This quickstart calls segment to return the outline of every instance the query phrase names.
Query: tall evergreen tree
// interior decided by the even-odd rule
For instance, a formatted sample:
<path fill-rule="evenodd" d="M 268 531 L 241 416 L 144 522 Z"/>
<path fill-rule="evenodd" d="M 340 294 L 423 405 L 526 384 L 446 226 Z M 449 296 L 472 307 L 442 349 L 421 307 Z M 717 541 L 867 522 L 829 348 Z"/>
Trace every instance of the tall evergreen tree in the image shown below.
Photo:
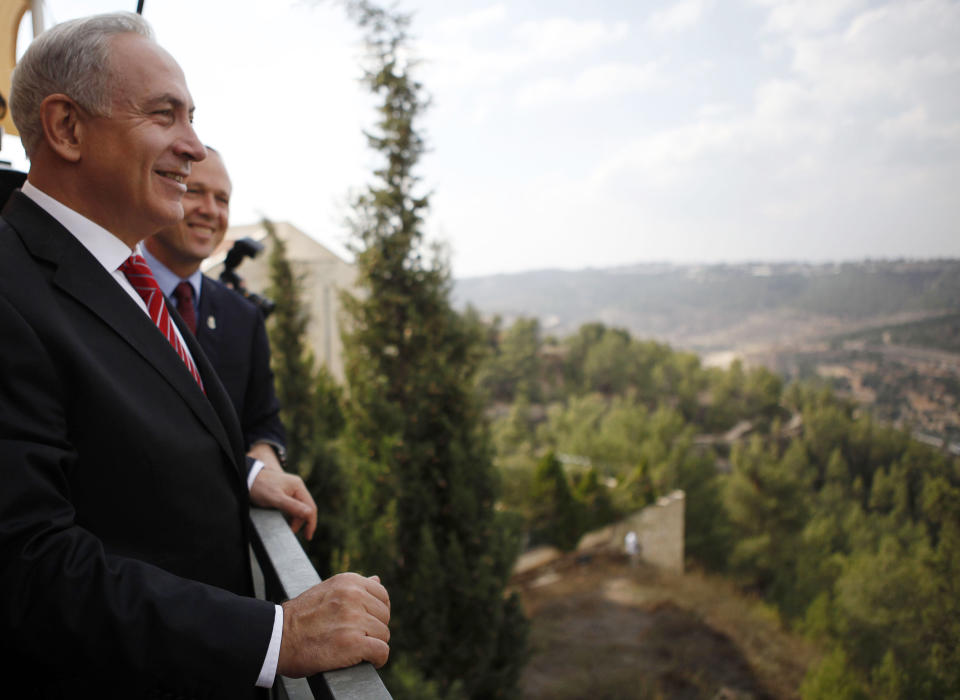
<path fill-rule="evenodd" d="M 343 427 L 340 390 L 324 366 L 316 367 L 307 340 L 309 309 L 304 300 L 304 285 L 288 258 L 285 242 L 277 236 L 272 222 L 263 220 L 271 245 L 268 262 L 270 282 L 268 293 L 276 303 L 276 308 L 267 323 L 276 392 L 281 405 L 281 417 L 287 431 L 287 469 L 301 475 L 318 505 L 318 521 L 314 539 L 305 546 L 322 578 L 333 574 L 333 560 L 343 548 L 343 534 L 346 530 L 347 494 L 333 443 Z"/>
<path fill-rule="evenodd" d="M 466 323 L 449 305 L 450 273 L 439 255 L 425 256 L 421 223 L 429 200 L 419 193 L 414 168 L 425 148 L 415 124 L 426 106 L 422 86 L 410 75 L 408 17 L 361 1 L 347 5 L 364 33 L 370 57 L 364 80 L 381 102 L 375 132 L 367 134 L 370 146 L 383 156 L 383 166 L 375 171 L 375 181 L 355 200 L 352 224 L 360 295 L 344 299 L 348 320 L 344 341 L 348 382 L 347 429 L 358 458 L 356 519 L 365 526 L 354 530 L 354 565 L 380 573 L 393 599 L 392 662 L 386 673 L 389 686 L 392 669 L 413 669 L 448 697 L 497 698 L 511 693 L 522 664 L 526 625 L 515 598 L 504 599 L 504 588 L 517 548 L 495 514 L 496 481 L 488 435 L 474 384 L 477 361 L 475 324 Z M 409 684 L 401 679 L 390 688 L 399 696 Z"/>
<path fill-rule="evenodd" d="M 543 457 L 538 464 L 534 476 L 531 492 L 531 500 L 533 504 L 531 540 L 537 544 L 551 544 L 568 552 L 574 549 L 582 532 L 581 524 L 584 517 L 582 509 L 571 491 L 569 482 L 561 464 L 552 451 Z"/>
<path fill-rule="evenodd" d="M 268 322 L 268 333 L 271 345 L 271 358 L 275 376 L 275 388 L 281 407 L 281 416 L 287 432 L 287 444 L 288 464 L 298 472 L 307 451 L 313 429 L 313 407 L 312 382 L 314 361 L 306 339 L 310 313 L 303 303 L 303 281 L 295 273 L 287 255 L 285 242 L 277 236 L 273 223 L 265 218 L 262 222 L 271 244 L 268 260 L 270 284 L 268 293 L 277 305 Z"/>

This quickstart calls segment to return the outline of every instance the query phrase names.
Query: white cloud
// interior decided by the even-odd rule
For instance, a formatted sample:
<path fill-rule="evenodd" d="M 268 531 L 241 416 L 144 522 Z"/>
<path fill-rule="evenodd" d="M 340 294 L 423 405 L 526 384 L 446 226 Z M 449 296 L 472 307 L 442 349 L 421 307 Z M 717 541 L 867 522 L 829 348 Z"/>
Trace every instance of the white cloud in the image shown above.
<path fill-rule="evenodd" d="M 729 118 L 735 110 L 735 106 L 728 102 L 710 102 L 700 106 L 697 111 L 698 121 L 711 121 L 723 118 Z"/>
<path fill-rule="evenodd" d="M 568 78 L 547 78 L 528 84 L 518 91 L 517 102 L 522 106 L 529 107 L 558 102 L 589 101 L 646 90 L 657 83 L 657 66 L 652 63 L 641 65 L 622 63 L 605 63 L 585 69 Z"/>
<path fill-rule="evenodd" d="M 565 62 L 593 51 L 622 42 L 629 34 L 629 25 L 625 22 L 605 22 L 598 20 L 579 21 L 566 18 L 553 18 L 540 21 L 529 21 L 521 23 L 510 32 L 498 36 L 495 44 L 488 44 L 455 34 L 431 33 L 431 40 L 420 41 L 422 55 L 430 72 L 430 87 L 498 86 L 542 66 Z"/>
<path fill-rule="evenodd" d="M 503 3 L 499 3 L 461 16 L 448 17 L 436 23 L 436 31 L 441 34 L 462 34 L 481 30 L 503 23 L 507 16 L 507 8 Z"/>
<path fill-rule="evenodd" d="M 894 141 L 907 140 L 917 140 L 942 141 L 945 145 L 952 144 L 954 150 L 960 149 L 960 119 L 950 122 L 932 123 L 925 107 L 917 106 L 891 117 L 881 120 L 877 127 L 877 131 L 880 136 Z"/>
<path fill-rule="evenodd" d="M 747 202 L 768 224 L 802 218 L 798 212 L 807 211 L 807 221 L 854 220 L 856 209 L 883 191 L 886 211 L 912 191 L 925 200 L 930 197 L 919 183 L 929 188 L 947 173 L 956 172 L 960 143 L 960 101 L 951 87 L 960 84 L 960 45 L 950 38 L 960 35 L 960 4 L 931 0 L 922 2 L 894 3 L 877 10 L 868 10 L 819 36 L 793 40 L 792 72 L 758 83 L 749 108 L 702 109 L 690 123 L 640 134 L 592 171 L 592 189 L 598 192 L 632 184 L 653 189 L 676 204 L 701 189 L 697 210 L 711 210 L 710 193 L 727 190 L 730 196 Z M 743 215 L 718 203 L 724 221 L 737 219 Z M 808 17 L 803 26 L 826 27 L 825 18 L 815 22 Z M 898 181 L 906 184 L 902 192 L 887 187 Z M 678 221 L 688 214 L 671 213 Z M 881 218 L 875 225 L 890 228 Z"/>
<path fill-rule="evenodd" d="M 683 30 L 695 25 L 700 22 L 706 12 L 713 4 L 712 0 L 684 0 L 654 13 L 647 20 L 646 26 L 656 32 L 664 33 Z"/>
<path fill-rule="evenodd" d="M 922 107 L 918 106 L 889 118 L 883 119 L 878 126 L 878 130 L 882 135 L 895 138 L 906 137 L 914 137 L 922 135 L 927 131 L 928 121 L 926 110 Z"/>
<path fill-rule="evenodd" d="M 524 22 L 517 27 L 515 34 L 520 43 L 527 47 L 526 54 L 541 60 L 546 59 L 570 58 L 582 53 L 614 44 L 620 42 L 629 36 L 629 24 L 623 21 L 610 23 L 599 20 L 587 20 L 579 21 L 566 18 L 553 18 L 545 20 Z"/>
<path fill-rule="evenodd" d="M 846 111 L 850 106 L 880 99 L 903 102 L 928 100 L 960 106 L 956 85 L 960 75 L 960 4 L 946 0 L 917 0 L 897 1 L 858 12 L 859 0 L 820 2 L 775 2 L 760 0 L 772 7 L 766 24 L 786 31 L 779 39 L 779 48 L 790 53 L 794 79 L 804 85 L 820 103 Z M 771 56 L 777 56 L 777 48 L 770 48 Z"/>
<path fill-rule="evenodd" d="M 780 37 L 786 50 L 792 53 L 792 73 L 757 86 L 753 129 L 758 135 L 780 134 L 782 142 L 809 153 L 812 144 L 829 149 L 833 158 L 849 158 L 866 163 L 881 153 L 898 154 L 894 160 L 919 162 L 918 142 L 945 142 L 955 131 L 960 102 L 960 41 L 960 4 L 946 0 L 908 0 L 869 8 L 841 21 L 831 30 L 814 35 L 802 33 L 811 27 L 822 29 L 829 24 L 825 16 L 830 12 L 815 3 L 804 21 L 794 23 L 801 35 Z M 783 8 L 799 11 L 796 4 L 787 2 L 774 5 L 767 23 Z M 855 7 L 855 2 L 840 3 L 846 12 Z"/>
<path fill-rule="evenodd" d="M 829 30 L 835 28 L 841 19 L 868 6 L 868 0 L 754 0 L 756 4 L 769 8 L 769 13 L 764 27 L 767 31 L 786 34 L 799 34 Z"/>
<path fill-rule="evenodd" d="M 694 171 L 703 167 L 705 163 L 720 155 L 731 153 L 743 145 L 743 127 L 736 122 L 722 122 L 701 121 L 664 130 L 637 138 L 625 144 L 620 151 L 597 165 L 590 178 L 590 190 L 602 191 L 617 187 L 617 183 L 630 182 L 643 187 L 671 187 L 683 182 Z"/>

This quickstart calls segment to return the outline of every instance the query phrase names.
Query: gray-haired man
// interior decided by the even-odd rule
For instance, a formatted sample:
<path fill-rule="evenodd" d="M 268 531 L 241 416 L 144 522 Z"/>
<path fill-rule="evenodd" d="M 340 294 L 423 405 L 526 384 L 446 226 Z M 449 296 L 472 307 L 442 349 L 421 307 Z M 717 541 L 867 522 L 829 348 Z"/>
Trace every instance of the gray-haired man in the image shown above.
<path fill-rule="evenodd" d="M 388 658 L 389 597 L 377 579 L 348 574 L 334 577 L 281 606 L 252 599 L 248 554 L 248 504 L 275 505 L 304 487 L 298 477 L 264 469 L 248 484 L 240 430 L 227 396 L 198 345 L 164 303 L 136 251 L 141 239 L 181 219 L 185 177 L 205 153 L 191 126 L 193 104 L 180 67 L 153 39 L 149 28 L 138 16 L 124 13 L 64 23 L 40 36 L 23 56 L 13 78 L 11 109 L 31 164 L 27 184 L 8 201 L 0 221 L 0 523 L 0 695 L 12 697 L 242 697 L 273 681 L 274 674 L 301 675 L 369 660 L 379 666 Z"/>

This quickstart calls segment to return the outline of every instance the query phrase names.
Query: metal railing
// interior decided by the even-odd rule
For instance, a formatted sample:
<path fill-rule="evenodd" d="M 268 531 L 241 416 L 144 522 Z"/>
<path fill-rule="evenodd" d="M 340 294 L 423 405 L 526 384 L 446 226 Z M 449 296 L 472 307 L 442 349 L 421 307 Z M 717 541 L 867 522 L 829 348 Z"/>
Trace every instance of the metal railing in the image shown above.
<path fill-rule="evenodd" d="M 321 581 L 319 576 L 279 511 L 252 508 L 251 515 L 254 527 L 253 548 L 257 562 L 263 574 L 266 599 L 279 603 L 294 597 Z M 279 697 L 291 700 L 317 699 L 328 700 L 393 700 L 374 667 L 367 662 L 353 667 L 319 674 L 308 679 L 292 679 L 279 676 L 273 687 Z"/>

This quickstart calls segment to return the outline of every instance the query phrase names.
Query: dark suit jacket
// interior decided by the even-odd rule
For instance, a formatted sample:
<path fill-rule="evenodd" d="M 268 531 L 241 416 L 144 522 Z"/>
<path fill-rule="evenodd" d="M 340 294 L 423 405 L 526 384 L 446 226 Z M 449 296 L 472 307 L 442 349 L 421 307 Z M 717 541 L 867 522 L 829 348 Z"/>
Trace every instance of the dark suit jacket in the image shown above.
<path fill-rule="evenodd" d="M 205 276 L 202 280 L 197 326 L 197 339 L 228 393 L 240 420 L 247 450 L 254 443 L 261 440 L 285 446 L 285 432 L 279 417 L 279 403 L 275 395 L 273 374 L 270 367 L 270 349 L 262 315 L 254 304 L 221 283 Z"/>
<path fill-rule="evenodd" d="M 274 618 L 273 604 L 252 599 L 248 547 L 249 507 L 240 430 L 227 395 L 196 341 L 180 326 L 205 384 L 205 397 L 160 331 L 86 249 L 30 199 L 14 192 L 0 219 L 0 634 L 0 677 L 21 678 L 26 685 L 18 690 L 0 684 L 0 696 L 21 697 L 27 687 L 42 697 L 85 697 L 83 687 L 98 687 L 101 697 L 141 697 L 157 685 L 177 689 L 174 696 L 236 697 L 250 694 L 263 660 Z"/>

